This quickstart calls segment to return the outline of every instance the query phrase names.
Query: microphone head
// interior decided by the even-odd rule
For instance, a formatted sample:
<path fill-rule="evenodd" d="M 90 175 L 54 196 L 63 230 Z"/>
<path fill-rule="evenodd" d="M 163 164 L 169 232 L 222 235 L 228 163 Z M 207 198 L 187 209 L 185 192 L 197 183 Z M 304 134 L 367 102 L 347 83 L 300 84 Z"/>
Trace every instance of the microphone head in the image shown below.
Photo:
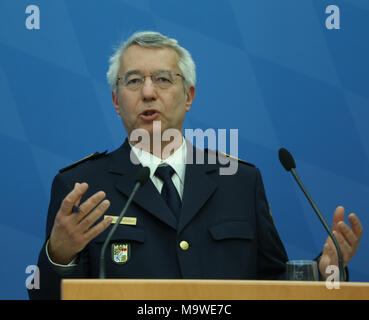
<path fill-rule="evenodd" d="M 136 176 L 136 182 L 139 182 L 141 185 L 142 186 L 147 182 L 150 176 L 150 171 L 149 167 L 141 167 Z"/>
<path fill-rule="evenodd" d="M 294 160 L 292 156 L 289 151 L 284 148 L 280 148 L 279 153 L 279 159 L 283 167 L 288 171 L 289 171 L 296 168 L 296 165 Z"/>

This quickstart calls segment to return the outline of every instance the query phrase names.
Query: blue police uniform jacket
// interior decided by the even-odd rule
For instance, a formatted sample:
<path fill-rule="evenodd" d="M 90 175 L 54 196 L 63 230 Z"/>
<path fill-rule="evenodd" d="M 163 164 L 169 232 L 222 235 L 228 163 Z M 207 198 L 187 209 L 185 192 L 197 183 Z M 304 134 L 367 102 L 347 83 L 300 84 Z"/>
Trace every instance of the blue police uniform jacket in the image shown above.
<path fill-rule="evenodd" d="M 271 217 L 260 172 L 254 165 L 239 163 L 237 172 L 233 175 L 219 175 L 220 163 L 208 164 L 205 156 L 205 164 L 186 164 L 186 169 L 181 212 L 179 222 L 175 218 L 154 185 L 150 180 L 139 189 L 126 213 L 125 217 L 136 218 L 136 225 L 120 224 L 112 238 L 105 255 L 107 278 L 196 279 L 284 279 L 287 255 Z M 137 171 L 141 165 L 134 165 L 130 158 L 130 146 L 127 140 L 122 146 L 113 152 L 79 164 L 60 173 L 54 178 L 47 219 L 46 240 L 49 238 L 56 214 L 65 196 L 73 189 L 76 182 L 87 182 L 89 187 L 81 202 L 100 190 L 104 191 L 111 204 L 105 215 L 119 216 L 133 188 Z M 29 290 L 30 299 L 60 299 L 61 278 L 98 278 L 100 255 L 103 243 L 112 226 L 110 226 L 88 244 L 78 256 L 77 266 L 68 268 L 66 272 L 60 272 L 49 262 L 44 245 L 40 252 L 38 263 L 40 271 L 40 289 Z M 190 145 L 194 154 L 201 151 Z M 123 248 L 124 252 L 119 256 L 119 251 Z"/>

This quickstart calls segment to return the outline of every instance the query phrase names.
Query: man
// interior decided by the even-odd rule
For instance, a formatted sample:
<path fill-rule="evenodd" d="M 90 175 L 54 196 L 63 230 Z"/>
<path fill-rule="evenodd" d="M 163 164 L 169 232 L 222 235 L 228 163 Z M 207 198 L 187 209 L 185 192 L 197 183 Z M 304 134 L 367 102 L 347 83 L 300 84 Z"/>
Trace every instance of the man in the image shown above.
<path fill-rule="evenodd" d="M 186 141 L 182 136 L 185 114 L 190 110 L 195 94 L 195 66 L 189 53 L 174 40 L 154 32 L 134 33 L 109 60 L 111 64 L 107 74 L 112 90 L 112 98 L 115 110 L 122 120 L 128 138 L 120 148 L 109 154 L 99 154 L 64 169 L 54 178 L 46 228 L 46 241 L 40 253 L 38 265 L 40 269 L 40 289 L 29 291 L 31 298 L 55 299 L 59 297 L 61 279 L 67 277 L 97 278 L 99 273 L 99 259 L 102 245 L 112 225 L 112 216 L 119 216 L 134 186 L 136 173 L 141 166 L 148 166 L 151 172 L 149 181 L 137 193 L 126 214 L 127 220 L 117 228 L 106 253 L 106 277 L 115 278 L 283 279 L 285 275 L 285 263 L 288 258 L 271 218 L 259 170 L 252 165 L 241 162 L 235 175 L 220 175 L 219 170 L 224 162 L 221 155 L 216 163 L 190 164 L 188 155 L 199 151 Z M 338 207 L 334 213 L 333 229 L 343 252 L 345 266 L 357 250 L 363 228 L 355 214 L 349 215 L 351 228 L 344 223 L 344 208 Z M 337 256 L 332 243 L 328 238 L 319 261 L 319 270 L 324 280 L 327 265 L 337 264 Z M 169 130 L 172 139 L 155 140 L 157 135 L 164 136 Z M 137 139 L 137 132 L 142 133 L 141 140 Z M 160 172 L 166 170 L 167 178 Z"/>

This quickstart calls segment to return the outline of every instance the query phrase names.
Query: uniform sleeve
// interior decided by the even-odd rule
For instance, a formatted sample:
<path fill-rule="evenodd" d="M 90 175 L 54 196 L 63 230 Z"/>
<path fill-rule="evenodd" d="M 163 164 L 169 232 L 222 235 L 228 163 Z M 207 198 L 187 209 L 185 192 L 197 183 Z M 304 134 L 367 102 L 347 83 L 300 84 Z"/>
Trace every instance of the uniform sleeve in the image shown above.
<path fill-rule="evenodd" d="M 258 242 L 258 279 L 263 280 L 276 279 L 281 280 L 285 280 L 285 264 L 288 259 L 284 246 L 279 236 L 270 213 L 269 206 L 266 197 L 261 175 L 259 170 L 257 170 L 255 201 L 257 216 Z"/>

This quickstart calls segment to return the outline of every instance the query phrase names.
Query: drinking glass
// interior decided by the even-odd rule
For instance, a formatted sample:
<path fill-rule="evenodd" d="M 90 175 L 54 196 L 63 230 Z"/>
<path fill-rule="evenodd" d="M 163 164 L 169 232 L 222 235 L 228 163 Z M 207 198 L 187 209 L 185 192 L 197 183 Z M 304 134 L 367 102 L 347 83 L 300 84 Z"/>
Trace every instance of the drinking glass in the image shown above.
<path fill-rule="evenodd" d="M 286 263 L 287 267 L 287 280 L 304 281 L 318 281 L 318 271 L 317 262 L 313 260 L 291 260 Z"/>

